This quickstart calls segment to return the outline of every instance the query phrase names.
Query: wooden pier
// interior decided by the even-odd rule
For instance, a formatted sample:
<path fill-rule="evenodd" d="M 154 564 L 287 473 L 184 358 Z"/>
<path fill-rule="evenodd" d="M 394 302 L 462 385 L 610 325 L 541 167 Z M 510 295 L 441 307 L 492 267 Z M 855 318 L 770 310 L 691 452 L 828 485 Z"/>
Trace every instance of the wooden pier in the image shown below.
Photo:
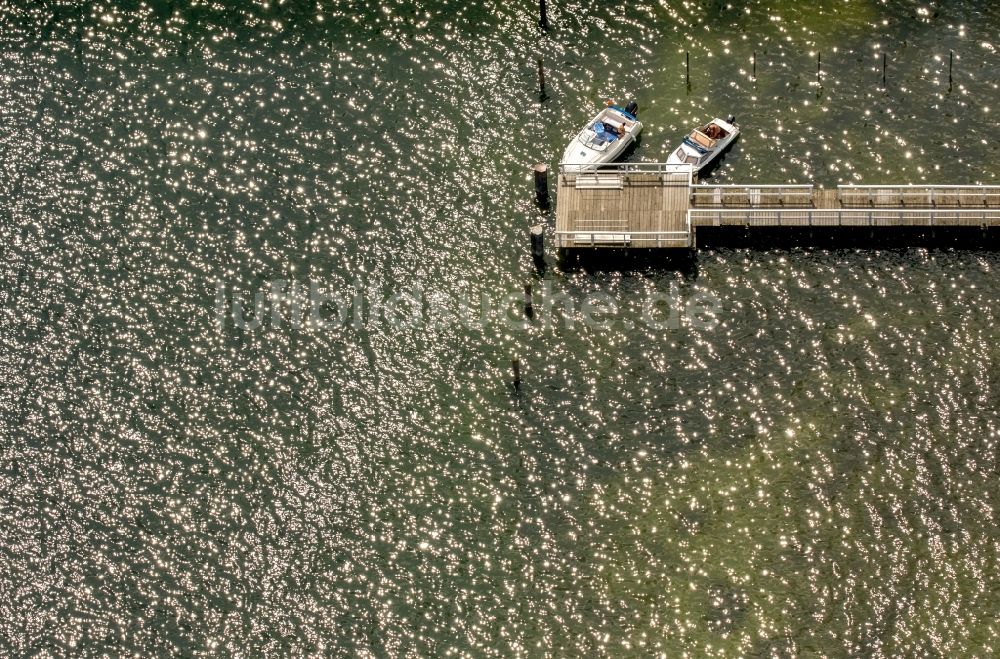
<path fill-rule="evenodd" d="M 1000 227 L 1000 186 L 924 185 L 842 185 L 832 190 L 808 185 L 717 185 L 696 183 L 691 166 L 653 163 L 623 163 L 584 170 L 560 165 L 557 187 L 555 246 L 561 249 L 623 248 L 686 249 L 696 246 L 698 227 L 981 227 Z"/>

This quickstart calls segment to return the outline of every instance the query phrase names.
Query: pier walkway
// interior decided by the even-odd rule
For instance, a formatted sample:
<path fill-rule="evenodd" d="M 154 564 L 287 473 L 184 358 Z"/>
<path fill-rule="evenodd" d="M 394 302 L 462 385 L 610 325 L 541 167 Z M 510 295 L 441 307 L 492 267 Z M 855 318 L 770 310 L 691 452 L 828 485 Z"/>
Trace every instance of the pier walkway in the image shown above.
<path fill-rule="evenodd" d="M 1000 186 L 918 185 L 842 185 L 832 190 L 808 185 L 717 185 L 696 183 L 690 166 L 653 163 L 623 163 L 582 171 L 560 165 L 556 214 L 556 246 L 562 249 L 585 248 L 687 248 L 695 246 L 698 227 L 1000 227 Z"/>

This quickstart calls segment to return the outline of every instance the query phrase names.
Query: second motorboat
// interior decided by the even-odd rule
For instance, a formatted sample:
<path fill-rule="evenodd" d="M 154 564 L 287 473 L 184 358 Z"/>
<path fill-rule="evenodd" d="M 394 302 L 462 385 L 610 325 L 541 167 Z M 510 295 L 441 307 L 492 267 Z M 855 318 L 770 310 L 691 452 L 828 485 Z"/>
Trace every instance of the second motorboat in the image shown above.
<path fill-rule="evenodd" d="M 631 101 L 624 108 L 616 106 L 613 101 L 608 101 L 608 105 L 589 121 L 580 133 L 574 137 L 564 152 L 562 163 L 566 169 L 579 171 L 589 169 L 604 163 L 610 163 L 622 156 L 630 146 L 636 142 L 642 130 L 642 123 L 637 119 L 638 107 L 636 101 Z"/>
<path fill-rule="evenodd" d="M 740 128 L 731 114 L 725 121 L 715 118 L 707 124 L 696 129 L 688 136 L 684 138 L 683 142 L 668 158 L 667 164 L 690 164 L 696 173 L 710 163 L 735 141 L 739 134 Z"/>

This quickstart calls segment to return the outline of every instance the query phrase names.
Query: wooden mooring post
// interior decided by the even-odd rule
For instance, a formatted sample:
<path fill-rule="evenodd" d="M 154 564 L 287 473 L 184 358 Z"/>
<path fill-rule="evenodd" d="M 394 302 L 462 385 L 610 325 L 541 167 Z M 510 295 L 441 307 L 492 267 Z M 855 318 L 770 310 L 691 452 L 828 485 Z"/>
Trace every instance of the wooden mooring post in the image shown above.
<path fill-rule="evenodd" d="M 530 232 L 531 248 L 532 256 L 535 261 L 544 260 L 544 228 L 542 224 L 531 226 Z"/>
<path fill-rule="evenodd" d="M 549 24 L 547 14 L 546 0 L 539 0 L 539 4 L 540 18 L 539 23 L 540 27 L 544 30 L 549 30 Z"/>
<path fill-rule="evenodd" d="M 548 182 L 548 169 L 547 165 L 543 163 L 538 163 L 533 168 L 534 178 L 536 198 L 537 203 L 544 208 L 548 206 L 550 201 L 549 197 Z"/>

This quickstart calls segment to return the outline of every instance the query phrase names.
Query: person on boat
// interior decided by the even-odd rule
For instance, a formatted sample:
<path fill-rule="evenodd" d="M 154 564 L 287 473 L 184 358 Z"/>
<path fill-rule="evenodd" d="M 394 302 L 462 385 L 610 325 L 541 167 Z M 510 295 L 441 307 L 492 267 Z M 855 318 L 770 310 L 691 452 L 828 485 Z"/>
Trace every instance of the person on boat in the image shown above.
<path fill-rule="evenodd" d="M 719 139 L 722 135 L 722 129 L 717 125 L 713 123 L 709 125 L 706 131 L 707 136 L 712 139 Z"/>
<path fill-rule="evenodd" d="M 619 137 L 620 138 L 625 136 L 626 131 L 626 127 L 624 123 L 624 122 L 620 124 L 619 124 L 616 131 Z"/>

